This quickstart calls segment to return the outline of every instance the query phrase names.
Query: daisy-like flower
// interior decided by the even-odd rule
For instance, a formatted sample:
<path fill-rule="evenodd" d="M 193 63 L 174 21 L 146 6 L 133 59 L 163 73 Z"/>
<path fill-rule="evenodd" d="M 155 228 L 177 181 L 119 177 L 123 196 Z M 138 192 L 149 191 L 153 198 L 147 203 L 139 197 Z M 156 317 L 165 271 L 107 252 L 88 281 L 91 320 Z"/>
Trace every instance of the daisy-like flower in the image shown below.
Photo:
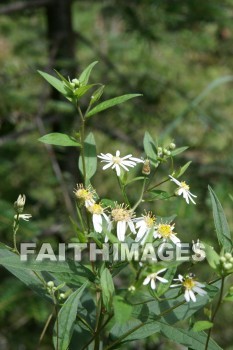
<path fill-rule="evenodd" d="M 126 171 L 129 171 L 128 167 L 132 167 L 136 166 L 137 163 L 143 163 L 145 162 L 141 159 L 133 157 L 132 154 L 127 155 L 123 157 L 120 157 L 120 152 L 118 149 L 115 156 L 109 153 L 105 154 L 101 153 L 102 154 L 97 156 L 101 159 L 103 159 L 100 161 L 108 164 L 104 165 L 103 170 L 105 170 L 111 167 L 111 168 L 116 170 L 117 176 L 120 176 L 121 172 L 121 168 L 122 168 Z"/>
<path fill-rule="evenodd" d="M 163 283 L 167 283 L 168 281 L 168 280 L 159 276 L 158 275 L 166 270 L 166 268 L 165 268 L 163 269 L 162 269 L 155 273 L 153 273 L 149 275 L 144 279 L 143 284 L 144 285 L 148 285 L 150 283 L 151 288 L 154 290 L 156 289 L 156 280 L 158 280 Z"/>
<path fill-rule="evenodd" d="M 194 204 L 196 204 L 192 197 L 194 197 L 196 198 L 197 196 L 191 193 L 189 190 L 190 187 L 185 183 L 187 182 L 181 182 L 174 178 L 173 176 L 169 175 L 169 176 L 174 183 L 178 185 L 178 188 L 176 192 L 177 195 L 183 195 L 183 197 L 185 200 L 187 204 L 189 204 L 189 200 Z"/>
<path fill-rule="evenodd" d="M 92 220 L 95 232 L 101 233 L 103 228 L 103 217 L 109 225 L 110 222 L 109 217 L 104 213 L 104 209 L 100 204 L 96 204 L 96 203 L 92 205 L 87 207 L 87 209 L 92 215 Z"/>
<path fill-rule="evenodd" d="M 83 184 L 78 184 L 77 187 L 78 188 L 74 190 L 74 195 L 75 193 L 76 198 L 82 202 L 84 202 L 85 207 L 89 207 L 95 204 L 94 198 L 95 192 L 91 187 L 85 188 L 84 189 Z"/>
<path fill-rule="evenodd" d="M 153 236 L 155 233 L 155 223 L 156 219 L 154 215 L 150 212 L 147 213 L 141 217 L 135 219 L 132 221 L 136 222 L 136 229 L 139 229 L 135 240 L 137 242 L 141 240 L 142 238 L 141 244 L 145 244 L 144 243 L 146 240 L 150 231 L 153 230 Z"/>
<path fill-rule="evenodd" d="M 174 230 L 175 224 L 169 225 L 171 224 L 165 224 L 161 223 L 157 225 L 154 235 L 154 238 L 163 238 L 163 241 L 166 242 L 167 240 L 171 240 L 174 244 L 176 244 L 180 243 L 180 239 L 176 237 L 176 233 L 172 231 Z"/>
<path fill-rule="evenodd" d="M 196 302 L 196 297 L 194 293 L 194 292 L 201 296 L 203 296 L 207 294 L 206 290 L 201 289 L 205 287 L 205 285 L 196 281 L 195 279 L 195 275 L 191 273 L 185 276 L 179 275 L 178 274 L 178 279 L 174 279 L 174 281 L 177 281 L 181 283 L 171 285 L 171 287 L 175 287 L 182 286 L 184 289 L 184 297 L 187 302 L 190 302 L 191 299 L 194 302 Z"/>
<path fill-rule="evenodd" d="M 14 218 L 16 221 L 18 217 L 18 219 L 21 219 L 25 221 L 29 221 L 29 219 L 33 216 L 30 214 L 18 214 L 20 215 L 15 215 Z"/>
<path fill-rule="evenodd" d="M 132 210 L 127 208 L 129 207 L 121 203 L 121 205 L 117 205 L 111 212 L 112 219 L 117 223 L 117 236 L 120 242 L 125 240 L 125 235 L 128 225 L 132 233 L 136 234 L 136 233 L 133 220 L 134 214 Z"/>

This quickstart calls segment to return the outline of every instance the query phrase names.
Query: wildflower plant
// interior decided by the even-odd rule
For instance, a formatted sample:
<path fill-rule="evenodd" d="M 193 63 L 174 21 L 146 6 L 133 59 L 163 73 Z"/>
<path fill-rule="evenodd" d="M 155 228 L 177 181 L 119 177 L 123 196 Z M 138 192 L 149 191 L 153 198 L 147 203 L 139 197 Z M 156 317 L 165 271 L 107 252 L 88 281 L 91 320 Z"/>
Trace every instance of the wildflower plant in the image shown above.
<path fill-rule="evenodd" d="M 39 138 L 41 142 L 57 146 L 76 147 L 80 150 L 79 163 L 79 170 L 82 176 L 74 190 L 73 198 L 76 203 L 77 217 L 71 219 L 74 227 L 74 238 L 78 245 L 68 242 L 68 249 L 74 247 L 74 257 L 66 259 L 65 250 L 54 253 L 48 245 L 37 254 L 33 254 L 34 243 L 29 243 L 26 248 L 17 241 L 21 219 L 28 221 L 32 215 L 23 213 L 26 202 L 26 195 L 20 195 L 14 205 L 16 213 L 13 218 L 13 248 L 2 245 L 0 249 L 1 264 L 53 306 L 40 339 L 41 343 L 50 322 L 54 319 L 53 342 L 55 350 L 113 349 L 122 348 L 132 341 L 144 339 L 154 335 L 161 335 L 177 343 L 193 349 L 204 349 L 217 350 L 222 348 L 211 338 L 211 332 L 218 309 L 223 301 L 232 300 L 232 290 L 225 291 L 225 280 L 233 272 L 232 239 L 222 207 L 214 191 L 209 187 L 220 254 L 202 241 L 182 242 L 179 233 L 175 232 L 174 212 L 165 218 L 160 216 L 159 207 L 154 205 L 158 200 L 166 205 L 165 200 L 185 200 L 187 205 L 193 205 L 195 196 L 184 181 L 179 181 L 191 163 L 189 162 L 179 169 L 175 168 L 175 157 L 185 151 L 186 147 L 177 148 L 173 141 L 166 146 L 158 144 L 147 131 L 143 139 L 144 152 L 140 154 L 128 154 L 122 156 L 119 150 L 112 154 L 102 148 L 97 154 L 95 139 L 93 133 L 86 134 L 85 126 L 93 116 L 116 105 L 140 96 L 140 94 L 129 94 L 107 100 L 99 103 L 105 88 L 101 83 L 89 83 L 90 74 L 97 62 L 93 62 L 76 79 L 67 79 L 58 72 L 56 77 L 43 72 L 39 72 L 43 78 L 64 96 L 74 106 L 78 113 L 79 129 L 74 136 L 60 133 L 51 133 Z M 119 187 L 120 203 L 106 194 L 100 199 L 97 187 L 93 189 L 92 180 L 97 171 L 98 161 L 109 172 L 109 176 L 115 176 Z M 210 270 L 210 279 L 202 283 L 190 270 L 195 263 L 201 264 L 206 255 Z M 189 243 L 188 256 L 184 259 L 178 259 L 176 254 L 170 259 L 171 253 L 181 252 L 183 243 Z M 160 167 L 167 169 L 167 175 L 161 182 L 156 181 Z M 132 202 L 130 191 L 134 191 L 136 181 L 140 188 L 137 200 Z M 171 194 L 164 190 L 164 183 L 170 184 Z M 131 171 L 133 167 L 138 176 L 132 178 Z M 207 307 L 211 310 L 208 317 L 203 312 Z M 128 278 L 123 282 L 120 278 L 124 272 Z M 174 189 L 174 183 L 179 187 Z"/>

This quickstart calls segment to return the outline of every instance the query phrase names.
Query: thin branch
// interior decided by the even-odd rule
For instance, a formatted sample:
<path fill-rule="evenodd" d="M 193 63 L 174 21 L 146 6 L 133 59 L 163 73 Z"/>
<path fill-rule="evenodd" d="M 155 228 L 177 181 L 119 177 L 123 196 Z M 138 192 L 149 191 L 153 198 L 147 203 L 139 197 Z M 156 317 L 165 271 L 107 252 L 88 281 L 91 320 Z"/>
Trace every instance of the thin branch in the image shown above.
<path fill-rule="evenodd" d="M 0 7 L 0 15 L 7 15 L 15 12 L 19 12 L 25 10 L 36 8 L 36 9 L 39 7 L 46 6 L 54 1 L 55 0 L 36 0 L 32 1 L 21 1 Z"/>

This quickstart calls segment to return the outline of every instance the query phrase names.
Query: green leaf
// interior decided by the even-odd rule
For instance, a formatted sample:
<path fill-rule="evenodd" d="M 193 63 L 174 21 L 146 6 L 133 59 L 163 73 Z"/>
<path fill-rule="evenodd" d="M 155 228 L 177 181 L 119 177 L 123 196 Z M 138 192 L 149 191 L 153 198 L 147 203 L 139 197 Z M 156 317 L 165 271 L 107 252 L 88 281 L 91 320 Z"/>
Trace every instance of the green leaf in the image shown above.
<path fill-rule="evenodd" d="M 163 295 L 169 288 L 175 275 L 177 268 L 178 267 L 170 267 L 172 268 L 168 268 L 168 269 L 164 275 L 163 278 L 167 279 L 168 281 L 168 283 L 159 283 L 157 290 L 157 294 L 159 297 Z"/>
<path fill-rule="evenodd" d="M 172 195 L 166 192 L 167 191 L 157 190 L 151 190 L 149 193 L 149 198 L 146 198 L 145 201 L 146 201 L 163 200 L 168 198 Z"/>
<path fill-rule="evenodd" d="M 166 337 L 179 344 L 181 344 L 191 348 L 193 350 L 197 350 L 204 349 L 204 347 L 206 343 L 207 336 L 204 332 L 198 333 L 190 331 L 184 329 L 171 326 L 163 322 L 159 322 L 161 329 L 161 333 Z M 218 350 L 223 349 L 211 339 L 210 340 L 208 346 L 208 350 Z"/>
<path fill-rule="evenodd" d="M 132 305 L 129 304 L 125 302 L 123 298 L 120 296 L 114 296 L 113 299 L 114 317 L 115 315 L 116 322 L 121 323 L 123 324 L 129 320 L 132 310 Z"/>
<path fill-rule="evenodd" d="M 114 106 L 122 103 L 130 99 L 140 96 L 143 96 L 140 94 L 126 94 L 128 95 L 124 95 L 107 100 L 101 103 L 89 111 L 86 116 L 89 117 L 102 111 Z"/>
<path fill-rule="evenodd" d="M 193 161 L 191 161 L 187 162 L 184 166 L 182 166 L 179 170 L 175 175 L 176 178 L 179 178 L 180 177 L 185 173 L 189 166 L 192 162 Z"/>
<path fill-rule="evenodd" d="M 91 97 L 90 106 L 92 105 L 99 100 L 103 93 L 105 86 L 103 85 L 101 86 L 93 93 Z"/>
<path fill-rule="evenodd" d="M 61 93 L 66 96 L 67 94 L 67 92 L 63 83 L 63 82 L 53 76 L 49 74 L 38 70 L 38 73 L 51 85 L 57 90 Z"/>
<path fill-rule="evenodd" d="M 157 149 L 154 141 L 150 134 L 146 130 L 144 137 L 143 143 L 144 145 L 144 149 L 146 154 L 148 158 L 154 166 L 155 165 L 157 164 Z"/>
<path fill-rule="evenodd" d="M 99 61 L 95 61 L 89 65 L 81 74 L 79 77 L 79 80 L 82 85 L 86 85 L 88 82 L 90 74 L 93 68 L 98 62 Z"/>
<path fill-rule="evenodd" d="M 214 249 L 214 248 L 205 243 L 205 253 L 208 264 L 215 270 L 216 270 L 219 264 L 219 260 L 220 258 L 219 256 Z"/>
<path fill-rule="evenodd" d="M 209 321 L 197 321 L 193 326 L 192 330 L 195 332 L 199 332 L 213 327 L 213 323 Z"/>
<path fill-rule="evenodd" d="M 78 305 L 79 305 L 81 297 L 88 283 L 87 282 L 81 286 L 79 289 L 72 293 L 66 301 L 59 312 L 57 320 L 55 324 L 54 329 L 53 342 L 56 349 L 59 350 L 67 350 L 68 347 L 71 340 L 72 335 L 77 314 Z M 58 339 L 58 349 L 56 347 L 57 341 Z"/>
<path fill-rule="evenodd" d="M 95 139 L 93 133 L 89 133 L 84 142 L 84 151 L 85 161 L 86 175 L 86 179 L 87 181 L 91 179 L 91 178 L 95 173 L 97 169 L 97 161 L 96 146 Z M 82 174 L 84 175 L 82 159 L 80 155 L 79 160 L 79 168 Z"/>
<path fill-rule="evenodd" d="M 173 156 L 173 157 L 179 154 L 184 152 L 185 150 L 189 148 L 190 147 L 185 146 L 184 147 L 176 148 L 175 150 L 171 151 L 171 156 Z"/>
<path fill-rule="evenodd" d="M 231 235 L 227 221 L 221 204 L 216 195 L 210 186 L 208 186 L 208 187 L 210 194 L 212 205 L 214 221 L 215 226 L 218 239 L 220 246 L 223 247 L 226 252 L 231 252 L 232 248 L 232 242 Z"/>
<path fill-rule="evenodd" d="M 100 281 L 102 292 L 102 296 L 104 305 L 108 311 L 110 311 L 112 302 L 113 295 L 115 291 L 113 280 L 111 274 L 107 268 L 105 268 L 102 272 L 101 274 Z"/>
<path fill-rule="evenodd" d="M 82 86 L 76 89 L 74 93 L 74 95 L 78 97 L 79 98 L 81 97 L 94 86 L 97 84 L 92 84 L 88 85 Z"/>
<path fill-rule="evenodd" d="M 38 139 L 41 142 L 48 144 L 67 147 L 68 146 L 78 147 L 82 146 L 76 141 L 68 135 L 61 133 L 52 133 L 45 135 Z"/>

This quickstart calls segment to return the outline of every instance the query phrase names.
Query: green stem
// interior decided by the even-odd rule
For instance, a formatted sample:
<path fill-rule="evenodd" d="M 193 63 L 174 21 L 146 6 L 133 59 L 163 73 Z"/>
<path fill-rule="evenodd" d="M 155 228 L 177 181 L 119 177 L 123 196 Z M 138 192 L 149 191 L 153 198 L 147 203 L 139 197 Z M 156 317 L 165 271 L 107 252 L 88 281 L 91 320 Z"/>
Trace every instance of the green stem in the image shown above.
<path fill-rule="evenodd" d="M 170 180 L 169 178 L 166 179 L 157 184 L 153 186 L 146 190 L 149 191 L 153 189 L 166 182 Z"/>
<path fill-rule="evenodd" d="M 83 173 L 84 183 L 86 187 L 86 168 L 85 159 L 84 148 L 85 130 L 85 116 L 83 116 L 83 114 L 79 106 L 78 105 L 78 110 L 81 120 L 80 138 L 81 148 L 81 156 L 83 168 Z"/>
<path fill-rule="evenodd" d="M 78 217 L 82 227 L 83 232 L 85 232 L 86 231 L 82 215 L 79 207 L 78 204 L 76 206 Z"/>
<path fill-rule="evenodd" d="M 124 185 L 123 185 L 119 176 L 117 176 L 117 178 L 122 194 L 123 197 L 125 202 L 129 207 L 131 206 L 128 198 L 126 193 Z"/>
<path fill-rule="evenodd" d="M 15 220 L 14 218 L 13 229 L 13 251 L 19 255 L 19 252 L 17 247 L 17 243 L 16 236 L 19 226 L 19 214 L 18 212 Z"/>
<path fill-rule="evenodd" d="M 210 321 L 213 323 L 216 315 L 218 311 L 222 301 L 224 286 L 224 282 L 225 278 L 224 275 L 221 279 L 221 286 L 219 298 L 216 306 L 215 311 L 214 311 Z M 208 348 L 209 340 L 210 340 L 211 332 L 212 328 L 210 328 L 208 332 L 208 333 L 206 341 L 205 350 L 209 349 Z"/>
<path fill-rule="evenodd" d="M 145 323 L 142 323 L 125 333 L 115 341 L 104 349 L 105 350 L 109 350 L 115 348 L 118 343 L 119 343 L 131 334 L 142 327 L 145 326 Z M 166 310 L 156 317 L 156 319 L 150 322 L 146 323 L 149 324 L 155 322 L 156 320 L 162 317 L 168 313 L 172 311 L 181 305 L 185 303 L 185 301 L 183 301 L 170 308 Z"/>
<path fill-rule="evenodd" d="M 97 309 L 97 313 L 96 317 L 97 321 L 96 320 L 95 335 L 94 350 L 99 350 L 100 342 L 100 334 L 99 329 L 101 328 L 102 318 L 102 303 L 101 292 L 99 291 L 96 292 Z"/>
<path fill-rule="evenodd" d="M 147 179 L 147 177 L 145 177 L 143 181 L 143 183 L 140 196 L 138 200 L 132 209 L 134 212 L 135 210 L 138 206 L 139 206 L 143 199 L 145 188 L 146 183 Z"/>

